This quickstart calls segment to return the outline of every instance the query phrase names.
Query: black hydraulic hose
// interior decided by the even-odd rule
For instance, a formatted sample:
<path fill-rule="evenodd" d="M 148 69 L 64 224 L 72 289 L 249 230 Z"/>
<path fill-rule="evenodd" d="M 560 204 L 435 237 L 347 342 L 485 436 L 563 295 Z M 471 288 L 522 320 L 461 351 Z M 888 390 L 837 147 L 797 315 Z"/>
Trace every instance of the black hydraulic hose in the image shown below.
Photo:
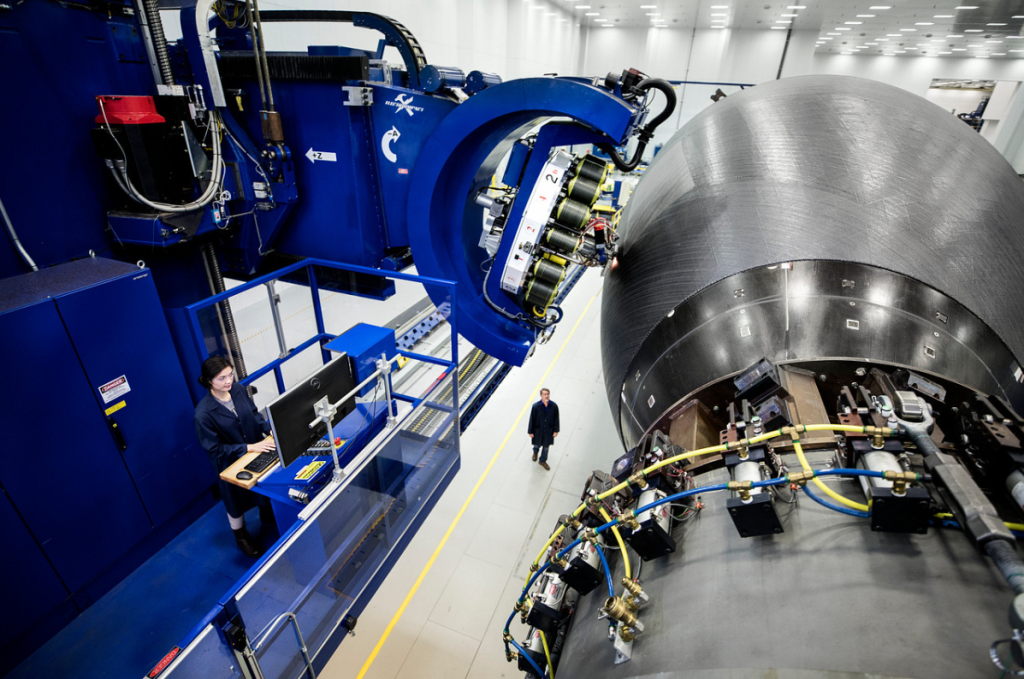
<path fill-rule="evenodd" d="M 638 132 L 638 144 L 631 161 L 625 161 L 610 144 L 601 144 L 597 146 L 607 153 L 615 165 L 620 171 L 627 172 L 634 170 L 639 164 L 648 142 L 652 139 L 658 126 L 670 117 L 676 108 L 676 94 L 671 84 L 662 79 L 650 78 L 642 81 L 636 86 L 637 90 L 645 92 L 653 88 L 662 92 L 666 98 L 666 105 L 661 112 Z"/>
<path fill-rule="evenodd" d="M 143 0 L 143 7 L 160 73 L 164 85 L 174 85 L 173 73 L 169 56 L 166 38 L 164 32 L 160 15 L 158 0 Z"/>
<path fill-rule="evenodd" d="M 1014 544 L 1004 540 L 992 540 L 984 544 L 984 549 L 1003 575 L 1016 594 L 1024 594 L 1024 562 L 1021 558 Z"/>
<path fill-rule="evenodd" d="M 219 320 L 222 324 L 222 330 L 236 375 L 236 379 L 240 381 L 248 376 L 237 332 L 229 302 L 226 300 L 217 304 Z M 225 291 L 226 287 L 216 252 L 211 244 L 207 243 L 201 248 L 206 266 L 211 292 L 215 295 Z"/>

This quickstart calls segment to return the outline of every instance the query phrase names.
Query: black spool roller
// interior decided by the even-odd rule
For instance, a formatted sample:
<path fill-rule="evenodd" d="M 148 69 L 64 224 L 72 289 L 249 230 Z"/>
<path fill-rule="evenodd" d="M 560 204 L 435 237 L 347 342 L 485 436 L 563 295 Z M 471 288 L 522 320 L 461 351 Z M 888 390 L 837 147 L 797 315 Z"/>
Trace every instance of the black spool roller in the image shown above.
<path fill-rule="evenodd" d="M 609 170 L 608 164 L 591 155 L 585 155 L 580 158 L 577 164 L 575 172 L 577 176 L 596 181 L 599 185 L 603 185 L 607 178 Z"/>
<path fill-rule="evenodd" d="M 578 176 L 570 180 L 567 191 L 568 197 L 590 206 L 594 204 L 600 195 L 601 185 L 593 180 Z"/>
<path fill-rule="evenodd" d="M 545 243 L 552 249 L 565 254 L 570 255 L 574 254 L 580 246 L 581 242 L 580 237 L 555 228 L 549 228 L 544 237 Z"/>
<path fill-rule="evenodd" d="M 589 222 L 591 217 L 591 212 L 587 205 L 570 198 L 564 198 L 558 205 L 555 211 L 554 215 L 556 223 L 566 228 L 577 230 L 583 230 Z"/>
<path fill-rule="evenodd" d="M 565 265 L 560 265 L 546 259 L 541 258 L 534 264 L 533 271 L 535 277 L 539 279 L 557 286 L 564 279 L 566 271 Z"/>
<path fill-rule="evenodd" d="M 527 286 L 525 297 L 526 301 L 533 305 L 542 309 L 546 309 L 553 302 L 557 289 L 557 285 L 543 281 L 537 278 L 533 278 Z"/>

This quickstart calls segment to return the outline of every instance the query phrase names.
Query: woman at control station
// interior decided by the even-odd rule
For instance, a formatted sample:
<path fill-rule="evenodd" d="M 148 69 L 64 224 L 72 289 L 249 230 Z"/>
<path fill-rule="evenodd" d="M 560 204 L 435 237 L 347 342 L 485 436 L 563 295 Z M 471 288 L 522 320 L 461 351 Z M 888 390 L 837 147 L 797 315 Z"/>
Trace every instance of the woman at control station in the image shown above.
<path fill-rule="evenodd" d="M 229 467 L 245 453 L 260 453 L 275 450 L 275 444 L 270 432 L 270 427 L 256 408 L 255 404 L 243 386 L 235 383 L 232 365 L 223 356 L 212 356 L 202 364 L 199 382 L 210 391 L 196 406 L 194 418 L 195 431 L 200 444 L 207 452 L 218 475 Z M 220 492 L 237 545 L 246 556 L 257 557 L 262 553 L 260 541 L 246 531 L 244 513 L 256 504 L 260 506 L 260 521 L 263 527 L 274 526 L 272 509 L 266 499 L 252 492 L 218 478 Z"/>

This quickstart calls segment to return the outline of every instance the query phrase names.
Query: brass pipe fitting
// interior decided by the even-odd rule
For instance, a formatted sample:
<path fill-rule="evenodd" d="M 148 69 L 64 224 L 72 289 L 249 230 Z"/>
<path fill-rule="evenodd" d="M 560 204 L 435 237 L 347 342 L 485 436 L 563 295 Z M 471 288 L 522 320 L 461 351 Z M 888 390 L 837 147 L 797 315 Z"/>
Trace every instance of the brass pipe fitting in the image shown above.
<path fill-rule="evenodd" d="M 550 559 L 551 564 L 560 568 L 563 569 L 567 568 L 568 564 L 568 559 L 567 555 L 563 555 L 560 560 L 556 554 L 555 556 Z"/>
<path fill-rule="evenodd" d="M 604 610 L 609 617 L 627 626 L 631 627 L 635 626 L 637 622 L 637 618 L 633 609 L 621 597 L 610 597 L 605 601 Z"/>
<path fill-rule="evenodd" d="M 741 482 L 733 481 L 728 482 L 727 486 L 728 490 L 738 492 L 743 502 L 745 503 L 750 501 L 751 497 L 752 482 L 750 480 Z"/>
<path fill-rule="evenodd" d="M 622 640 L 627 643 L 634 641 L 636 637 L 634 628 L 626 625 L 619 625 L 619 635 Z"/>
<path fill-rule="evenodd" d="M 625 589 L 635 596 L 640 594 L 642 590 L 641 586 L 636 582 L 628 578 L 623 577 L 621 583 Z"/>
<path fill-rule="evenodd" d="M 619 525 L 632 531 L 637 531 L 640 527 L 639 523 L 635 515 L 632 511 L 626 511 L 618 517 L 618 521 Z"/>
<path fill-rule="evenodd" d="M 646 480 L 645 475 L 642 470 L 633 475 L 629 477 L 628 482 L 632 484 L 639 486 L 642 490 L 647 488 L 649 484 Z"/>
<path fill-rule="evenodd" d="M 586 542 L 595 543 L 599 537 L 594 528 L 589 528 L 584 530 L 581 536 L 581 540 Z"/>
<path fill-rule="evenodd" d="M 806 470 L 804 471 L 791 473 L 787 476 L 787 480 L 791 483 L 795 483 L 801 486 L 805 486 L 809 480 L 813 479 L 815 475 L 813 470 Z"/>
<path fill-rule="evenodd" d="M 749 450 L 746 446 L 739 449 L 738 454 L 738 458 L 745 461 L 749 459 Z"/>
<path fill-rule="evenodd" d="M 503 632 L 503 640 L 506 644 L 507 643 L 514 641 L 514 637 L 508 632 Z"/>
<path fill-rule="evenodd" d="M 515 662 L 518 658 L 518 653 L 510 651 L 506 651 L 506 660 L 509 662 Z"/>
<path fill-rule="evenodd" d="M 884 472 L 884 479 L 893 483 L 892 491 L 894 495 L 905 495 L 908 484 L 912 485 L 920 482 L 920 476 L 913 472 L 899 472 L 888 470 Z"/>
<path fill-rule="evenodd" d="M 570 516 L 560 524 L 565 528 L 577 529 L 581 527 L 582 523 L 579 519 L 574 516 Z"/>

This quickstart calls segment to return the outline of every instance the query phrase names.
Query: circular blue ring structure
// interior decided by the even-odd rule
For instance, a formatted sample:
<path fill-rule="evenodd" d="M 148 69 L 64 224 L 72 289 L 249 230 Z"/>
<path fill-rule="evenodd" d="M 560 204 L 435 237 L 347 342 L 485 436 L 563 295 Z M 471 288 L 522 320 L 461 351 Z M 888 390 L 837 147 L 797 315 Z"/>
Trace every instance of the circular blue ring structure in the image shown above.
<path fill-rule="evenodd" d="M 593 139 L 621 143 L 635 124 L 636 109 L 608 92 L 585 84 L 557 78 L 532 78 L 507 82 L 490 87 L 460 105 L 445 118 L 427 141 L 413 172 L 408 207 L 410 244 L 419 274 L 455 281 L 459 286 L 457 298 L 459 332 L 477 347 L 504 362 L 521 366 L 535 339 L 534 330 L 505 317 L 492 309 L 482 295 L 488 253 L 478 245 L 482 227 L 482 209 L 473 202 L 477 193 L 489 185 L 497 167 L 513 143 L 550 118 L 569 117 L 593 133 Z M 500 249 L 494 266 L 502 266 Z"/>

